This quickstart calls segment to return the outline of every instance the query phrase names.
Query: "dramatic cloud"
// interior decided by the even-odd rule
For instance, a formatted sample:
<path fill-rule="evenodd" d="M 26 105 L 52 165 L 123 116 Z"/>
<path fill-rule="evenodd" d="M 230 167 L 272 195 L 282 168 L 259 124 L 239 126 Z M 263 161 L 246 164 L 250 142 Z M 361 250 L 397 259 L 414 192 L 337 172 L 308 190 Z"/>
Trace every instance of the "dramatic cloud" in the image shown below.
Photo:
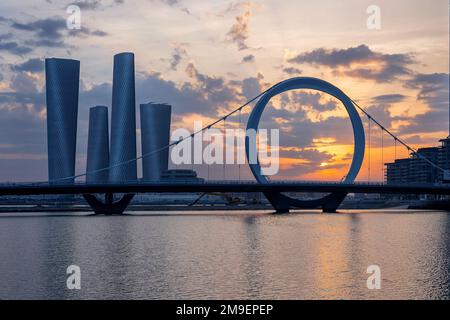
<path fill-rule="evenodd" d="M 305 63 L 320 66 L 325 66 L 334 69 L 336 74 L 365 79 L 370 79 L 379 82 L 388 82 L 397 79 L 401 76 L 405 76 L 413 74 L 408 66 L 416 62 L 411 54 L 386 54 L 373 51 L 366 45 L 361 45 L 357 47 L 352 47 L 345 49 L 327 49 L 321 48 L 308 52 L 300 54 L 288 60 L 289 63 L 303 64 Z"/>

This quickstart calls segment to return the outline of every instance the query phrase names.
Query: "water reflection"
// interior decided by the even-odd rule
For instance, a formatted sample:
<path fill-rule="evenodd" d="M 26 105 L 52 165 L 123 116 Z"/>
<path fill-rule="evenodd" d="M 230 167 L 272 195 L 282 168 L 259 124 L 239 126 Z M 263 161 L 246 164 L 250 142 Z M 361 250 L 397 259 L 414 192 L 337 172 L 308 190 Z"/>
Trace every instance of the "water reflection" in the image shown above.
<path fill-rule="evenodd" d="M 0 298 L 77 298 L 206 299 L 362 299 L 366 298 L 405 299 L 450 299 L 450 218 L 448 213 L 409 213 L 403 211 L 337 214 L 333 215 L 305 214 L 280 216 L 239 214 L 230 216 L 225 214 L 197 215 L 187 214 L 163 216 L 0 218 Z M 72 264 L 80 265 L 82 275 L 82 289 L 73 291 L 66 289 L 66 267 Z M 374 264 L 379 265 L 382 272 L 382 290 L 368 290 L 366 268 Z"/>
<path fill-rule="evenodd" d="M 242 251 L 242 261 L 243 263 L 242 270 L 246 280 L 244 287 L 246 294 L 249 298 L 257 299 L 261 294 L 264 284 L 264 263 L 265 259 L 264 254 L 264 249 L 261 244 L 261 237 L 258 228 L 258 223 L 259 217 L 252 216 L 248 216 L 243 219 L 243 224 L 246 242 L 243 242 Z"/>

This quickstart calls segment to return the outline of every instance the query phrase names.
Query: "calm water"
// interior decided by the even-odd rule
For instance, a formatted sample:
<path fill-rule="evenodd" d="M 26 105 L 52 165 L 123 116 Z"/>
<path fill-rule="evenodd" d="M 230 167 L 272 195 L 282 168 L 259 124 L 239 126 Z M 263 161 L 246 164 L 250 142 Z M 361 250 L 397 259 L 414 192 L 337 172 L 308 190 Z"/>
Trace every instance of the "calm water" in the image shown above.
<path fill-rule="evenodd" d="M 413 298 L 450 299 L 450 215 L 446 213 L 408 213 L 404 211 L 368 211 L 358 214 L 354 211 L 343 214 L 327 215 L 313 213 L 278 216 L 258 214 L 254 215 L 196 214 L 108 217 L 0 217 L 0 298 L 81 298 L 208 299 L 312 299 Z M 81 291 L 66 290 L 66 268 L 73 263 L 81 267 Z M 382 289 L 377 291 L 367 290 L 367 266 L 379 264 L 382 274 Z"/>

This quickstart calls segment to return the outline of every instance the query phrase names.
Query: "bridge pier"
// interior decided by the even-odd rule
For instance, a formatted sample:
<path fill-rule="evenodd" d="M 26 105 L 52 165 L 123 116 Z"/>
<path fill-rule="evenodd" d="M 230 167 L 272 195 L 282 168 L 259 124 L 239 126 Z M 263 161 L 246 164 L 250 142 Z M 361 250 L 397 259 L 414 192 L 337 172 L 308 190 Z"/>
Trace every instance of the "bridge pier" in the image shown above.
<path fill-rule="evenodd" d="M 324 201 L 322 205 L 322 209 L 323 213 L 336 213 L 339 207 L 347 195 L 346 193 L 333 193 L 326 197 L 326 201 Z"/>
<path fill-rule="evenodd" d="M 315 200 L 309 200 L 307 201 L 290 198 L 278 192 L 262 192 L 276 211 L 277 214 L 289 213 L 291 209 L 295 208 L 300 209 L 322 209 L 323 213 L 336 213 L 339 207 L 347 195 L 347 193 L 338 192 L 330 194 L 321 199 Z"/>
<path fill-rule="evenodd" d="M 263 192 L 264 195 L 268 200 L 277 213 L 275 214 L 285 214 L 290 212 L 291 207 L 289 203 L 286 198 L 280 193 Z"/>
<path fill-rule="evenodd" d="M 124 194 L 122 198 L 118 201 L 114 202 L 113 193 L 106 193 L 104 202 L 100 201 L 95 195 L 91 194 L 83 194 L 84 199 L 85 199 L 91 208 L 96 214 L 109 215 L 121 215 L 125 210 L 135 195 L 130 193 L 128 194 Z"/>

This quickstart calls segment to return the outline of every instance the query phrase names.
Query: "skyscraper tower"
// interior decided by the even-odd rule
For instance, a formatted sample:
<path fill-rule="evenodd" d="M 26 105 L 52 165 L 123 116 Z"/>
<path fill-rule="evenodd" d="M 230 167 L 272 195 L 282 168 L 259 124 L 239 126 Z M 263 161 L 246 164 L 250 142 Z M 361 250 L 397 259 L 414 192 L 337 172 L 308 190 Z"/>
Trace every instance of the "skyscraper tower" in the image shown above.
<path fill-rule="evenodd" d="M 119 165 L 119 164 L 136 158 L 136 138 L 135 99 L 135 82 L 134 59 L 134 54 L 126 52 L 118 54 L 114 56 L 113 84 L 112 103 L 111 129 L 110 162 L 111 167 L 109 171 L 109 178 L 110 182 L 116 182 L 137 181 L 137 170 L 136 161 L 132 161 L 125 164 Z"/>
<path fill-rule="evenodd" d="M 146 181 L 155 181 L 160 180 L 162 172 L 168 169 L 169 147 L 156 153 L 151 153 L 168 145 L 170 140 L 171 106 L 166 104 L 157 104 L 149 103 L 140 105 L 141 137 L 143 161 L 142 159 L 143 171 L 143 179 Z"/>
<path fill-rule="evenodd" d="M 61 184 L 73 183 L 73 178 L 69 179 L 61 179 L 64 178 L 74 176 L 75 170 L 76 142 L 78 105 L 80 62 L 76 60 L 64 59 L 50 58 L 45 60 L 46 82 L 47 122 L 48 165 L 48 171 L 49 181 Z"/>
<path fill-rule="evenodd" d="M 107 183 L 109 178 L 109 170 L 100 170 L 109 166 L 109 155 L 108 122 L 108 108 L 104 106 L 96 106 L 91 108 L 90 107 L 89 118 L 88 147 L 87 154 L 86 183 Z"/>

